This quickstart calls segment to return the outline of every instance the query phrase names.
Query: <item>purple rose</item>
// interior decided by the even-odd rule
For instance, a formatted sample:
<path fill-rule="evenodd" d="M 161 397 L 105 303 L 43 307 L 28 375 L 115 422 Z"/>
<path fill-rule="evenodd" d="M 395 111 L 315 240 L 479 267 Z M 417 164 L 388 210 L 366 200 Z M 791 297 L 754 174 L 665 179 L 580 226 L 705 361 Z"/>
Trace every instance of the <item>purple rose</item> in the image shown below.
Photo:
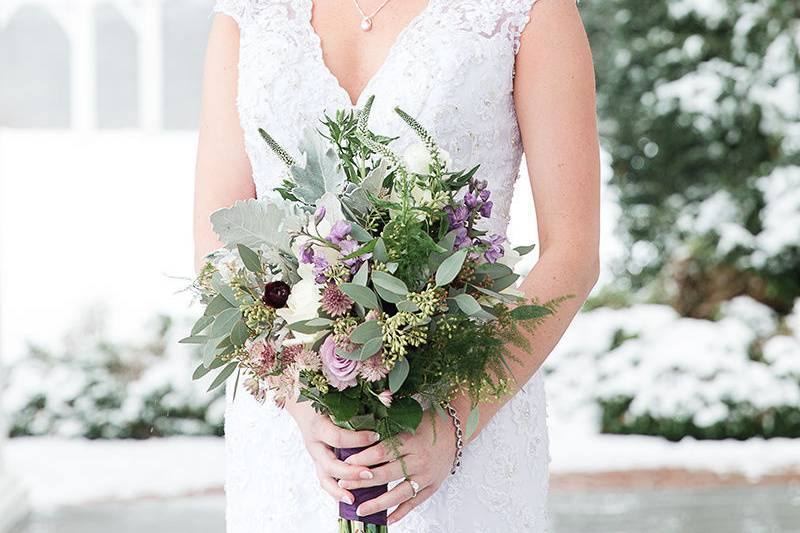
<path fill-rule="evenodd" d="M 333 336 L 329 335 L 325 340 L 320 348 L 319 352 L 323 363 L 323 371 L 330 385 L 341 391 L 357 384 L 357 378 L 361 364 L 360 362 L 341 357 L 335 353 L 337 346 Z"/>
<path fill-rule="evenodd" d="M 343 240 L 349 235 L 352 229 L 352 225 L 345 221 L 340 220 L 335 223 L 334 224 L 327 239 L 331 242 L 335 244 L 339 244 Z"/>

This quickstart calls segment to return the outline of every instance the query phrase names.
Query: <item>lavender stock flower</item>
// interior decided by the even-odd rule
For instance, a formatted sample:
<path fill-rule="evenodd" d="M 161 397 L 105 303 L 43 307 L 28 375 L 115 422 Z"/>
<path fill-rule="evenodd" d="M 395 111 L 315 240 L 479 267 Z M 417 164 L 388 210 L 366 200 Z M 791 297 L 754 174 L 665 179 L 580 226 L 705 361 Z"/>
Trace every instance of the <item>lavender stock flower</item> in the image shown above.
<path fill-rule="evenodd" d="M 327 240 L 335 244 L 338 244 L 346 238 L 350 233 L 352 229 L 352 225 L 345 221 L 340 220 L 335 222 L 331 229 L 330 233 Z"/>

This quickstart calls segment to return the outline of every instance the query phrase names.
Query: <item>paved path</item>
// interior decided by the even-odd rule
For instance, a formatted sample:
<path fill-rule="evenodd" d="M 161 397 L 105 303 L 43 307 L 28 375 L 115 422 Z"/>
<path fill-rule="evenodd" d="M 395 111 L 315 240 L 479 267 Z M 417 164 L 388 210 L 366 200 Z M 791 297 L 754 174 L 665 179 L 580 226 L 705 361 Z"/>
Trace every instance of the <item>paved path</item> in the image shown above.
<path fill-rule="evenodd" d="M 800 486 L 784 485 L 765 485 L 706 488 L 557 490 L 551 496 L 551 518 L 554 533 L 800 533 Z M 65 509 L 49 515 L 36 516 L 23 533 L 222 533 L 224 529 L 224 500 L 218 495 L 172 500 L 146 500 L 124 503 L 101 504 L 88 507 Z"/>

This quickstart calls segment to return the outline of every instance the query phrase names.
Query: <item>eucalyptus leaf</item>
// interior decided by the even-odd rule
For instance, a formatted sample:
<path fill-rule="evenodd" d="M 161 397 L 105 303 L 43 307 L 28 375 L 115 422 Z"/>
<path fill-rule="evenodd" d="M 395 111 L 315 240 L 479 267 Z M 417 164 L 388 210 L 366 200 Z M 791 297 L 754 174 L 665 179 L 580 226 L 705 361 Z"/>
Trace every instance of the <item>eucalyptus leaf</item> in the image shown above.
<path fill-rule="evenodd" d="M 355 223 L 351 223 L 351 236 L 359 242 L 365 243 L 373 239 L 369 232 L 359 225 Z"/>
<path fill-rule="evenodd" d="M 205 312 L 205 316 L 213 319 L 213 317 L 217 315 L 224 310 L 229 309 L 233 307 L 231 303 L 223 296 L 219 294 L 212 298 L 206 308 Z"/>
<path fill-rule="evenodd" d="M 512 274 L 495 280 L 492 285 L 491 290 L 499 292 L 515 284 L 518 279 L 519 279 L 519 275 L 515 274 Z"/>
<path fill-rule="evenodd" d="M 231 306 L 238 307 L 239 303 L 231 287 L 227 283 L 223 281 L 218 272 L 212 278 L 211 283 L 213 288 L 231 304 Z"/>
<path fill-rule="evenodd" d="M 220 358 L 216 358 L 208 367 L 201 363 L 195 370 L 192 377 L 194 381 L 200 379 L 206 375 L 211 371 L 222 366 L 225 362 Z"/>
<path fill-rule="evenodd" d="M 352 299 L 352 300 L 366 308 L 371 309 L 379 308 L 379 304 L 375 293 L 370 289 L 366 287 L 352 283 L 344 283 L 339 286 L 340 290 Z"/>
<path fill-rule="evenodd" d="M 357 348 L 352 351 L 348 351 L 340 347 L 335 350 L 336 355 L 345 359 L 356 361 L 360 361 L 363 360 L 361 354 L 361 348 Z"/>
<path fill-rule="evenodd" d="M 207 391 L 211 391 L 215 389 L 224 383 L 236 369 L 239 364 L 235 362 L 231 362 L 226 366 L 222 369 L 212 382 Z"/>
<path fill-rule="evenodd" d="M 388 273 L 380 271 L 376 271 L 372 273 L 372 280 L 375 285 L 387 290 L 396 294 L 405 296 L 408 292 L 408 289 L 405 283 L 401 280 Z"/>
<path fill-rule="evenodd" d="M 211 365 L 215 358 L 218 354 L 218 345 L 221 339 L 218 338 L 209 340 L 203 347 L 202 350 L 203 365 L 207 367 Z"/>
<path fill-rule="evenodd" d="M 359 325 L 351 332 L 350 337 L 351 341 L 358 344 L 363 344 L 371 339 L 382 336 L 382 328 L 380 323 L 376 320 L 369 320 Z"/>
<path fill-rule="evenodd" d="M 514 249 L 519 255 L 523 256 L 529 253 L 534 250 L 536 246 L 535 244 L 530 244 L 532 245 L 514 247 Z"/>
<path fill-rule="evenodd" d="M 487 275 L 493 279 L 497 279 L 514 273 L 510 267 L 501 263 L 482 263 L 476 267 L 475 271 L 479 274 L 483 274 Z"/>
<path fill-rule="evenodd" d="M 389 261 L 389 256 L 386 247 L 385 243 L 382 238 L 378 238 L 373 253 L 374 258 L 381 263 L 385 263 Z"/>
<path fill-rule="evenodd" d="M 368 359 L 380 351 L 383 342 L 381 337 L 370 338 L 367 342 L 365 342 L 361 349 L 360 358 L 361 361 Z"/>
<path fill-rule="evenodd" d="M 352 283 L 363 286 L 366 286 L 368 280 L 369 266 L 369 261 L 364 261 L 352 279 Z"/>
<path fill-rule="evenodd" d="M 296 322 L 290 324 L 286 327 L 292 331 L 305 334 L 313 334 L 328 329 L 333 322 L 328 319 L 310 319 Z"/>
<path fill-rule="evenodd" d="M 234 325 L 241 317 L 241 311 L 237 308 L 231 308 L 223 311 L 218 315 L 211 327 L 211 337 L 221 337 L 229 335 Z"/>
<path fill-rule="evenodd" d="M 506 303 L 514 303 L 518 301 L 518 297 L 511 294 L 506 294 L 500 293 L 478 286 L 469 285 L 480 292 L 499 301 Z"/>
<path fill-rule="evenodd" d="M 195 335 L 186 337 L 178 341 L 181 344 L 205 344 L 209 339 L 209 337 L 205 335 Z"/>
<path fill-rule="evenodd" d="M 375 289 L 381 299 L 389 303 L 396 304 L 405 299 L 405 295 L 401 295 L 387 290 L 380 286 L 376 285 Z"/>
<path fill-rule="evenodd" d="M 237 244 L 238 251 L 244 265 L 247 269 L 254 273 L 262 273 L 262 266 L 260 256 L 253 250 L 243 244 Z"/>
<path fill-rule="evenodd" d="M 392 393 L 396 393 L 401 388 L 409 373 L 410 367 L 406 357 L 399 358 L 390 372 L 388 378 L 389 388 Z"/>
<path fill-rule="evenodd" d="M 213 316 L 203 315 L 197 320 L 193 326 L 191 331 L 191 335 L 193 336 L 197 335 L 207 328 L 214 320 Z"/>
<path fill-rule="evenodd" d="M 404 312 L 408 312 L 413 313 L 419 310 L 419 308 L 417 304 L 413 302 L 407 300 L 403 300 L 395 304 L 398 310 L 399 311 Z"/>
<path fill-rule="evenodd" d="M 474 297 L 465 293 L 460 294 L 452 298 L 456 302 L 458 306 L 466 315 L 471 316 L 479 313 L 482 309 L 480 305 Z"/>
<path fill-rule="evenodd" d="M 448 284 L 452 282 L 460 272 L 469 250 L 465 248 L 454 253 L 443 261 L 436 270 L 435 279 L 436 285 L 440 287 Z"/>
<path fill-rule="evenodd" d="M 240 320 L 235 323 L 230 334 L 231 343 L 235 346 L 242 347 L 250 337 L 251 331 L 247 326 L 244 321 L 240 319 Z"/>

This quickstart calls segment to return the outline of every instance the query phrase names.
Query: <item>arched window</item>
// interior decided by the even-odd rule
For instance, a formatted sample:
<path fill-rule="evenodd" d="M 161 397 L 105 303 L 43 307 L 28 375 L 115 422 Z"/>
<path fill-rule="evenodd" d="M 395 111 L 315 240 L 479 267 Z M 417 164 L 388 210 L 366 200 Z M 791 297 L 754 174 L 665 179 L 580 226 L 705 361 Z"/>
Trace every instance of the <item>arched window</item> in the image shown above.
<path fill-rule="evenodd" d="M 137 45 L 137 35 L 129 23 L 117 9 L 109 4 L 97 4 L 95 8 L 97 32 L 97 119 L 99 128 L 136 128 L 139 124 Z"/>
<path fill-rule="evenodd" d="M 0 126 L 24 128 L 68 128 L 71 122 L 70 93 L 70 45 L 67 35 L 59 25 L 43 8 L 28 5 L 15 12 L 4 26 L 0 26 Z"/>

